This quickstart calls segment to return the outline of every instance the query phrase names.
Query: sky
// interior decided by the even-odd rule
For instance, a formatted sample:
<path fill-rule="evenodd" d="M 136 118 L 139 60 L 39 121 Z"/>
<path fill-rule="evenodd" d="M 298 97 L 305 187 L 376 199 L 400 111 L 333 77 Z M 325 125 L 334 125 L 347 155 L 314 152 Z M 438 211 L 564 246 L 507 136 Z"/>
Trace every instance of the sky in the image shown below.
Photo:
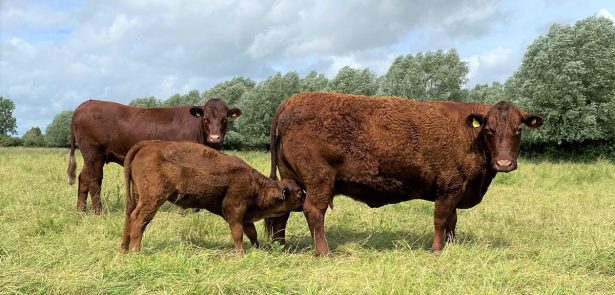
<path fill-rule="evenodd" d="M 615 19 L 615 0 L 589 1 L 545 0 L 490 1 L 486 0 L 379 0 L 245 1 L 223 0 L 191 1 L 144 0 L 68 0 L 64 1 L 0 0 L 0 96 L 14 100 L 19 137 L 32 127 L 39 127 L 44 131 L 55 115 L 64 110 L 74 110 L 80 103 L 92 98 L 127 103 L 132 99 L 150 96 L 163 100 L 176 93 L 186 93 L 193 89 L 204 91 L 218 83 L 240 75 L 259 81 L 277 72 L 298 71 L 302 76 L 314 70 L 332 78 L 341 67 L 369 68 L 379 75 L 385 74 L 393 59 L 400 55 L 454 48 L 469 66 L 467 88 L 496 81 L 503 82 L 520 66 L 526 47 L 540 36 L 546 34 L 553 23 L 573 25 L 577 20 L 596 15 Z"/>

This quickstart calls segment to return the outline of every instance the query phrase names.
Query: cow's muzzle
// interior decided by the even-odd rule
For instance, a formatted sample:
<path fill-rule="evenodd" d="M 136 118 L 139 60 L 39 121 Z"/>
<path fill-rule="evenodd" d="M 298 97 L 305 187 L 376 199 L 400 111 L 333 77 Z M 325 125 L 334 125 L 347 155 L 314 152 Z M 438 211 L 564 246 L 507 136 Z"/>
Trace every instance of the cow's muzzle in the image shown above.
<path fill-rule="evenodd" d="M 493 166 L 494 170 L 498 172 L 510 172 L 516 170 L 517 166 L 517 165 L 516 161 L 505 159 L 498 159 L 500 160 L 496 160 Z"/>

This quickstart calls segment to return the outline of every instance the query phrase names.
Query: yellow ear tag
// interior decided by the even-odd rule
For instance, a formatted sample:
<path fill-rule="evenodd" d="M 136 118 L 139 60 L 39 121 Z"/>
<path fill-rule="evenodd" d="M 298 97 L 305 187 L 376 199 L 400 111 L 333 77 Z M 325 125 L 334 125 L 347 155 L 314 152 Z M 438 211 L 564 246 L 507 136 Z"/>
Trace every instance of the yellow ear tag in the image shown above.
<path fill-rule="evenodd" d="M 535 125 L 537 122 L 536 118 L 535 120 L 534 118 L 531 123 L 533 125 Z"/>
<path fill-rule="evenodd" d="M 480 122 L 475 119 L 477 118 L 474 118 L 472 124 L 473 127 L 476 128 L 480 127 Z"/>

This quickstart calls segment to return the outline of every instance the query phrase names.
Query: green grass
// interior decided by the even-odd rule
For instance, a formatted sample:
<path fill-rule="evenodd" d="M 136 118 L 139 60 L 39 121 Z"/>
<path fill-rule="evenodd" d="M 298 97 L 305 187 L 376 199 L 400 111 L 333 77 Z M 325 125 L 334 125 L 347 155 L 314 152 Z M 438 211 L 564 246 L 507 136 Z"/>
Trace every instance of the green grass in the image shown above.
<path fill-rule="evenodd" d="M 481 204 L 474 208 L 459 211 L 458 240 L 439 254 L 429 252 L 433 234 L 433 203 L 417 200 L 375 209 L 341 196 L 336 198 L 335 209 L 327 211 L 326 233 L 334 255 L 327 258 L 314 257 L 312 243 L 303 214 L 293 213 L 289 222 L 288 247 L 286 251 L 266 242 L 263 250 L 252 249 L 245 241 L 246 254 L 242 259 L 233 253 L 230 232 L 224 220 L 206 212 L 194 214 L 182 212 L 170 204 L 164 206 L 146 230 L 141 253 L 125 255 L 118 253 L 124 213 L 122 169 L 116 164 L 106 165 L 102 194 L 104 211 L 102 216 L 76 213 L 76 186 L 68 186 L 66 174 L 68 151 L 64 149 L 38 149 L 2 148 L 0 152 L 0 293 L 35 294 L 149 294 L 156 293 L 329 294 L 594 294 L 615 292 L 615 164 L 605 161 L 590 163 L 553 163 L 520 161 L 518 170 L 513 173 L 498 175 Z M 269 154 L 254 152 L 236 154 L 267 175 L 269 164 Z M 262 226 L 259 221 L 258 228 L 263 243 Z M 83 166 L 79 155 L 78 170 Z"/>

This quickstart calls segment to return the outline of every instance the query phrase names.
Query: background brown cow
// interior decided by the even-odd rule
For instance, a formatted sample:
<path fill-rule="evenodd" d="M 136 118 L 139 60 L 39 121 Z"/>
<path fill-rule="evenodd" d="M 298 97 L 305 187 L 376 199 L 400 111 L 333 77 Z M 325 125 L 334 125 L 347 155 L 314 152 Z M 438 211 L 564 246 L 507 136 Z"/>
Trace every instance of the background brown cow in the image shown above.
<path fill-rule="evenodd" d="M 307 195 L 303 208 L 318 254 L 330 252 L 324 234 L 324 215 L 334 196 L 340 193 L 375 207 L 412 199 L 422 199 L 435 202 L 433 251 L 440 251 L 444 246 L 443 235 L 453 240 L 457 219 L 456 208 L 471 208 L 479 203 L 496 173 L 514 171 L 519 153 L 522 125 L 537 128 L 544 122 L 540 116 L 526 113 L 506 101 L 494 106 L 448 102 L 419 102 L 395 97 L 370 97 L 329 93 L 306 93 L 295 95 L 280 106 L 272 122 L 271 135 L 271 148 L 272 156 L 271 177 L 276 179 L 276 166 L 284 179 L 294 179 L 306 189 Z M 284 242 L 284 231 L 288 215 L 280 218 L 266 221 L 268 231 L 273 233 L 274 239 Z"/>
<path fill-rule="evenodd" d="M 100 198 L 100 191 L 103 178 L 103 167 L 105 163 L 114 162 L 123 165 L 124 157 L 132 145 L 141 140 L 153 139 L 193 141 L 216 148 L 222 144 L 227 130 L 228 118 L 237 118 L 242 112 L 237 108 L 229 109 L 221 99 L 211 99 L 203 106 L 186 106 L 167 108 L 139 108 L 106 101 L 90 100 L 80 105 L 74 112 L 71 127 L 71 145 L 68 171 L 69 183 L 74 184 L 76 165 L 74 153 L 75 147 L 79 148 L 84 159 L 84 165 L 79 176 L 79 181 L 77 209 L 85 211 L 88 192 L 90 193 L 95 214 L 100 214 L 102 209 Z"/>

